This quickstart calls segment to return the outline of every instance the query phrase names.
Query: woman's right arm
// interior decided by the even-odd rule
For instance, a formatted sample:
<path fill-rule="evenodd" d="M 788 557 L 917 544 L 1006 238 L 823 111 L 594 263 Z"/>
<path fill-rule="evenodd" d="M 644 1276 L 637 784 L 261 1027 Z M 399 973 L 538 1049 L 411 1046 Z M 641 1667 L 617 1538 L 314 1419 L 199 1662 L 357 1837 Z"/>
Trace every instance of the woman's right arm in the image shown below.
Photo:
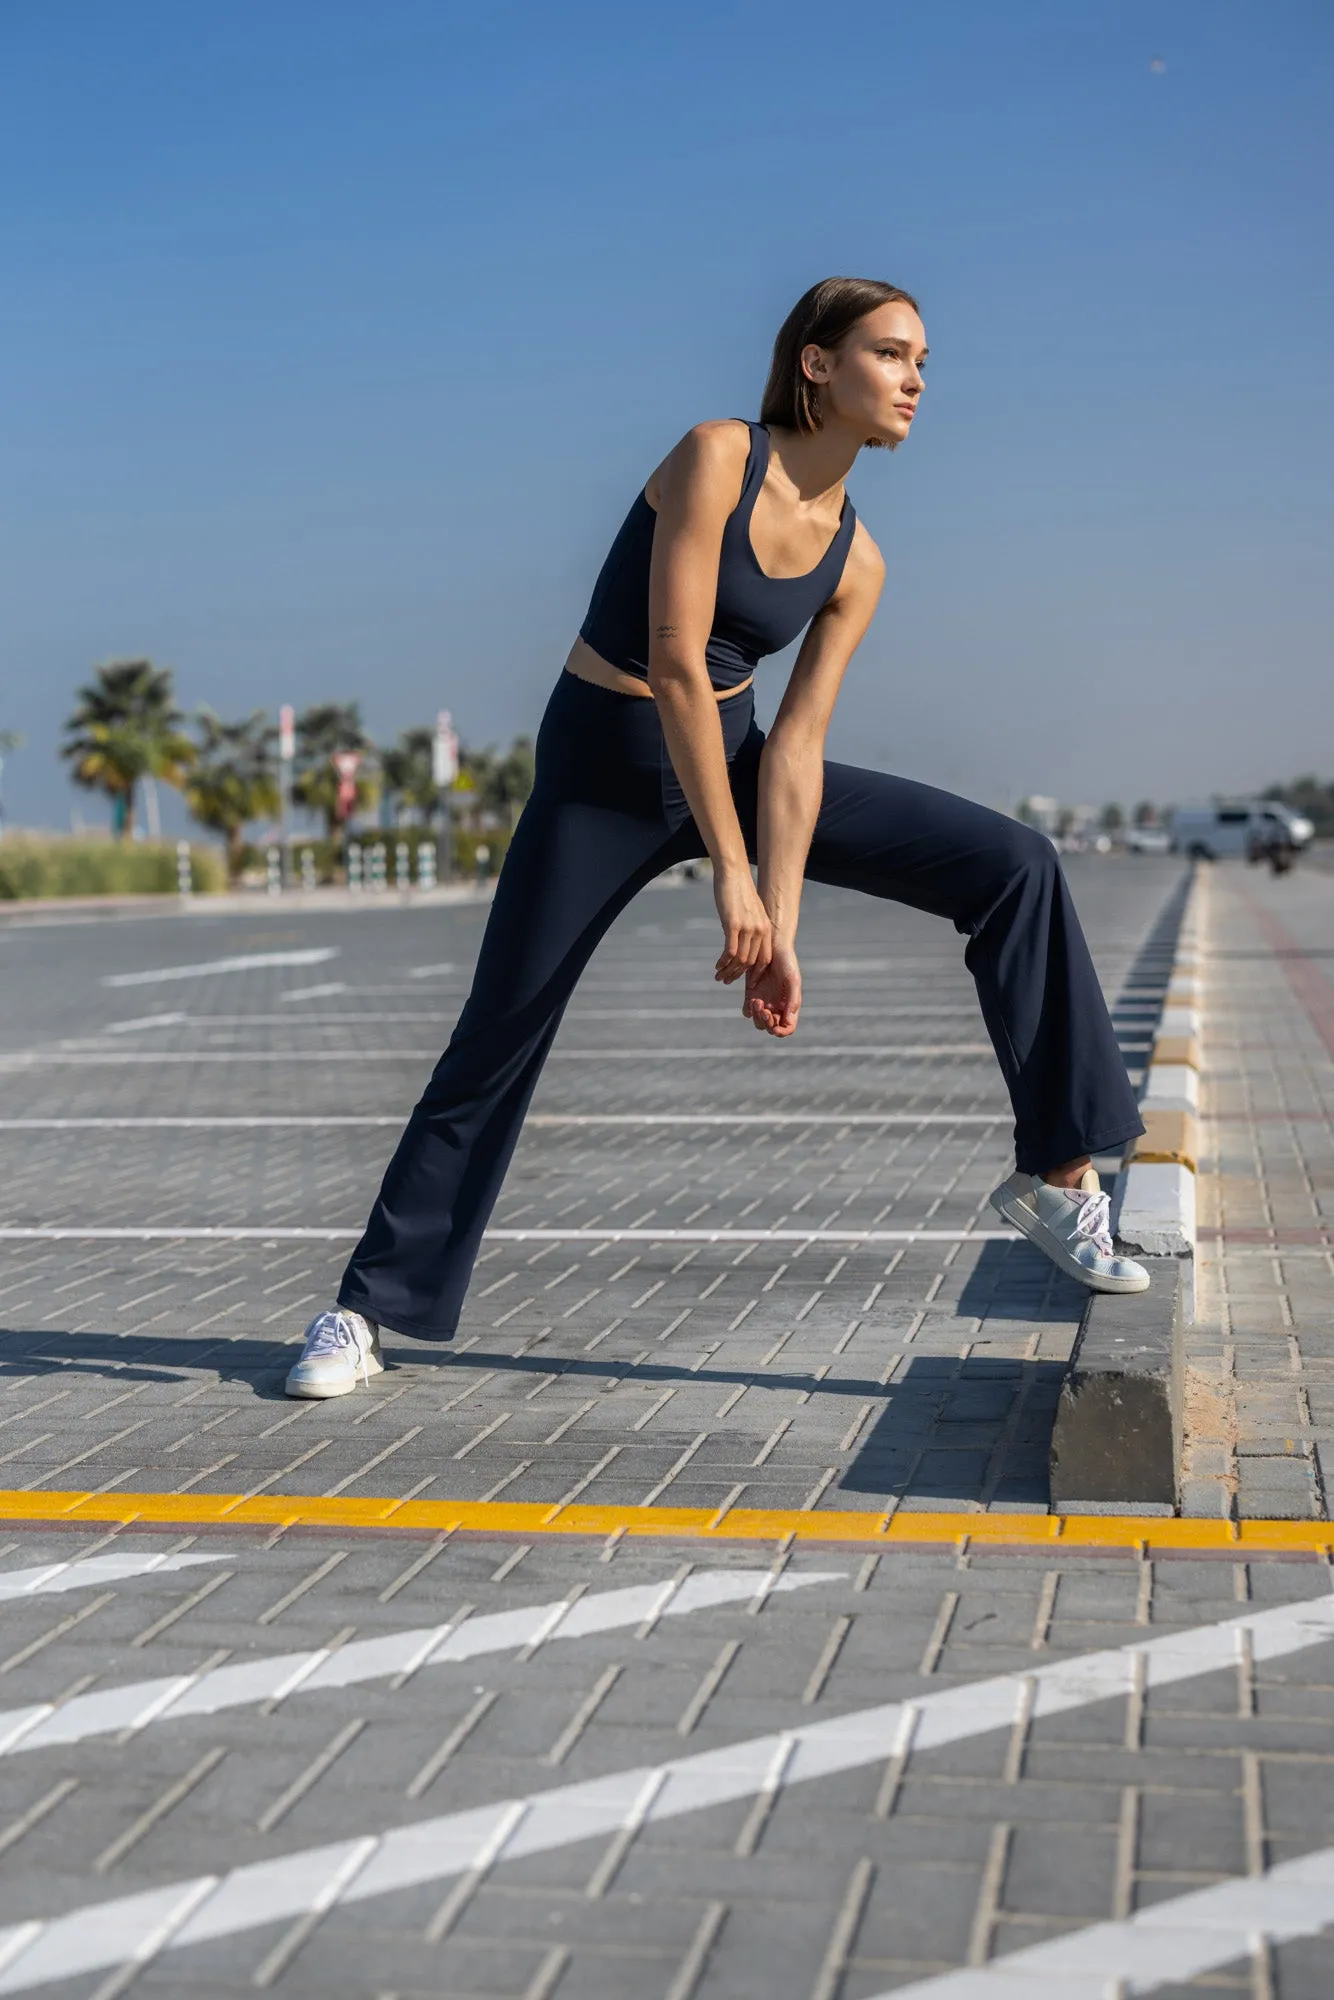
<path fill-rule="evenodd" d="M 749 442 L 744 426 L 726 421 L 699 425 L 674 448 L 657 475 L 659 491 L 649 587 L 649 685 L 655 697 L 672 764 L 714 867 L 714 896 L 725 937 L 715 976 L 725 984 L 767 965 L 772 950 L 770 921 L 753 881 L 743 833 L 734 807 L 718 708 L 708 673 L 706 646 L 713 623 L 723 528 L 739 497 Z"/>

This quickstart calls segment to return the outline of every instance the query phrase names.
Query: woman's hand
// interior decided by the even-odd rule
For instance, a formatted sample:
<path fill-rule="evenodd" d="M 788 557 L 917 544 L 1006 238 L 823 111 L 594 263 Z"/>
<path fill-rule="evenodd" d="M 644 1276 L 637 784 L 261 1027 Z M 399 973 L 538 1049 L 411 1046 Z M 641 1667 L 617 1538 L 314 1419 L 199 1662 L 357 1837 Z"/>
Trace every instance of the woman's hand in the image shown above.
<path fill-rule="evenodd" d="M 772 925 L 748 868 L 720 869 L 714 865 L 714 898 L 724 935 L 724 946 L 715 967 L 715 980 L 731 984 L 741 976 L 759 972 L 769 964 L 772 948 Z"/>
<path fill-rule="evenodd" d="M 801 974 L 794 948 L 780 943 L 773 945 L 768 964 L 747 974 L 743 1014 L 753 1022 L 757 1029 L 779 1038 L 790 1036 L 795 1031 L 801 1004 Z"/>

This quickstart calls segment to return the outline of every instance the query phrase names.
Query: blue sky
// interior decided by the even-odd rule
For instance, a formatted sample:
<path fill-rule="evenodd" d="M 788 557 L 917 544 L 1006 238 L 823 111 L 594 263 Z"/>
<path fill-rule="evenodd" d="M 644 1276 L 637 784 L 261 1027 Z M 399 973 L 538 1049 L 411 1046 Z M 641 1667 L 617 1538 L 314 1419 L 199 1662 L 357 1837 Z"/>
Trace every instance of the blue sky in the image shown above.
<path fill-rule="evenodd" d="M 7 0 L 0 12 L 0 358 L 4 379 L 0 568 L 6 606 L 0 721 L 29 739 L 5 772 L 11 820 L 69 823 L 56 743 L 76 685 L 99 660 L 144 654 L 175 669 L 182 699 L 231 714 L 282 701 L 359 698 L 380 740 L 448 705 L 474 743 L 534 728 L 608 543 L 636 488 L 684 428 L 707 416 L 754 415 L 776 325 L 809 282 L 836 271 L 887 277 L 921 296 L 933 354 L 926 408 L 907 448 L 855 467 L 850 488 L 890 567 L 877 622 L 852 667 L 831 736 L 832 751 L 1003 802 L 1032 789 L 1085 798 L 1183 797 L 1334 764 L 1331 722 L 1333 14 L 1324 0 L 941 1 L 908 13 L 853 1 L 829 15 L 782 0 L 681 0 L 669 7 L 496 4 L 481 12 L 428 0 Z"/>

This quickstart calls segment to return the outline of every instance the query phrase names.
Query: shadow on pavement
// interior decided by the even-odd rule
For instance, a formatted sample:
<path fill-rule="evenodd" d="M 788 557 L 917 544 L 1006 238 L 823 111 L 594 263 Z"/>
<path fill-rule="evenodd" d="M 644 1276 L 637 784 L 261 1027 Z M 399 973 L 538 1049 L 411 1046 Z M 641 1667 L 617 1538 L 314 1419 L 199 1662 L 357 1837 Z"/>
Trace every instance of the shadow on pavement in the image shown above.
<path fill-rule="evenodd" d="M 549 1376 L 554 1365 L 563 1377 L 613 1387 L 617 1382 L 746 1385 L 809 1396 L 816 1410 L 853 1399 L 883 1406 L 829 1495 L 867 1495 L 882 1505 L 892 1498 L 1046 1508 L 1048 1501 L 1048 1458 L 1052 1423 L 1063 1377 L 1064 1363 L 999 1357 L 914 1355 L 888 1386 L 879 1374 L 837 1376 L 657 1362 L 599 1361 L 534 1354 L 517 1356 L 472 1348 L 465 1355 L 428 1347 L 396 1352 L 390 1346 L 391 1383 L 396 1364 L 454 1371 L 486 1370 L 521 1377 Z M 259 1401 L 284 1403 L 283 1382 L 294 1349 L 261 1340 L 158 1335 L 134 1351 L 126 1337 L 108 1333 L 1 1330 L 0 1377 L 105 1376 L 119 1383 L 178 1383 L 203 1372 L 220 1382 L 243 1384 Z M 838 1430 L 848 1421 L 845 1407 L 835 1419 Z M 815 1428 L 827 1439 L 828 1423 L 818 1419 Z"/>
<path fill-rule="evenodd" d="M 1046 1508 L 1049 1500 L 1048 1463 L 1052 1426 L 1066 1366 L 1061 1362 L 919 1356 L 915 1358 L 890 1387 L 889 1400 L 838 1483 L 841 1493 Z"/>
<path fill-rule="evenodd" d="M 1036 1322 L 1079 1322 L 1087 1295 L 1076 1281 L 1066 1276 L 1028 1242 L 1016 1235 L 1012 1240 L 984 1243 L 958 1297 L 957 1316 L 986 1320 L 1020 1320 Z"/>

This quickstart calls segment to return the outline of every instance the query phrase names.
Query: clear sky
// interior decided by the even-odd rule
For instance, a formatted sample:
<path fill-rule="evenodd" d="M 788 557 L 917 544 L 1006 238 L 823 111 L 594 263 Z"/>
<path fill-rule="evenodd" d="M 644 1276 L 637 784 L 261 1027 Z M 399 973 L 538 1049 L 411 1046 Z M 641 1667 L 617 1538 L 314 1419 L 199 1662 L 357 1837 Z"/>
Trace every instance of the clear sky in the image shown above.
<path fill-rule="evenodd" d="M 3 368 L 0 722 L 29 738 L 5 773 L 12 820 L 65 825 L 71 800 L 54 749 L 76 685 L 99 660 L 144 654 L 175 669 L 182 699 L 232 714 L 285 701 L 359 698 L 380 741 L 446 705 L 477 744 L 534 728 L 609 541 L 639 483 L 684 429 L 706 417 L 755 414 L 776 325 L 806 285 L 836 271 L 885 277 L 920 295 L 932 350 L 926 405 L 907 447 L 856 466 L 849 486 L 889 565 L 878 620 L 848 674 L 831 750 L 1004 803 L 1031 789 L 1090 800 L 1183 797 L 1333 766 L 1334 418 L 1334 12 L 1326 0 L 940 0 L 910 9 L 768 0 L 450 4 L 440 0 L 5 0 L 0 7 L 0 364 Z"/>

